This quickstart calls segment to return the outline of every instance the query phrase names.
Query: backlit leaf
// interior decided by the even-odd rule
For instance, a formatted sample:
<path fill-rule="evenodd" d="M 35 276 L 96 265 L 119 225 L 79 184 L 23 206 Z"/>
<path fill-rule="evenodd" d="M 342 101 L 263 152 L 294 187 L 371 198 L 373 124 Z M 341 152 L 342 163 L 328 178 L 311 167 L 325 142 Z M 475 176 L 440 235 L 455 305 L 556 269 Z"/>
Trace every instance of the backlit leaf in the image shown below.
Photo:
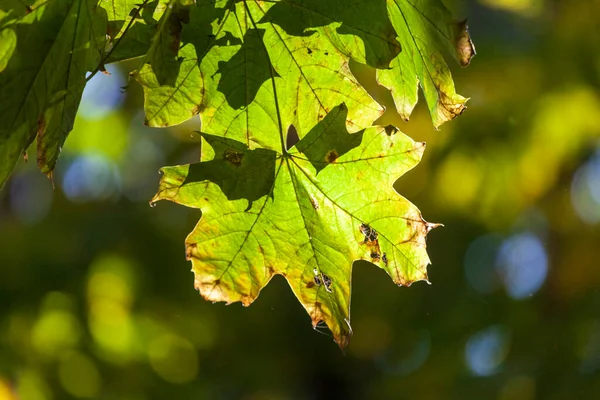
<path fill-rule="evenodd" d="M 150 56 L 136 75 L 145 90 L 147 123 L 152 126 L 165 126 L 181 123 L 197 113 L 201 116 L 205 132 L 230 138 L 247 144 L 249 148 L 280 148 L 278 133 L 282 126 L 294 124 L 300 137 L 304 136 L 336 105 L 345 102 L 349 110 L 347 124 L 349 131 L 357 131 L 370 125 L 384 111 L 358 83 L 349 70 L 346 57 L 319 32 L 303 36 L 293 36 L 267 18 L 272 3 L 251 1 L 243 2 L 198 0 L 197 6 L 189 8 L 189 23 L 166 14 L 163 18 L 176 19 L 181 22 L 181 48 L 160 46 L 165 41 L 172 44 L 178 41 L 179 30 L 170 28 L 174 24 L 165 22 L 155 38 L 154 52 L 161 50 L 161 57 Z M 161 81 L 160 75 L 162 70 L 170 70 L 171 82 Z"/>
<path fill-rule="evenodd" d="M 342 104 L 334 109 L 287 153 L 264 149 L 251 150 L 243 143 L 210 135 L 203 135 L 215 156 L 199 163 L 164 168 L 159 190 L 153 201 L 168 200 L 202 210 L 202 218 L 186 240 L 187 258 L 192 261 L 196 287 L 207 300 L 251 304 L 275 273 L 283 275 L 310 316 L 314 327 L 322 320 L 328 325 L 339 345 L 345 347 L 350 336 L 350 300 L 352 267 L 355 260 L 367 260 L 384 269 L 398 286 L 427 279 L 426 267 L 429 262 L 425 247 L 425 236 L 435 225 L 424 221 L 418 209 L 392 189 L 394 181 L 419 162 L 425 143 L 415 142 L 400 132 L 389 134 L 383 127 L 374 127 L 351 134 L 346 131 L 347 107 Z"/>
<path fill-rule="evenodd" d="M 457 94 L 447 65 L 442 55 L 443 50 L 452 54 L 462 66 L 467 66 L 475 53 L 465 22 L 455 23 L 449 12 L 439 0 L 387 0 L 389 17 L 398 35 L 398 39 L 402 46 L 402 51 L 391 64 L 391 69 L 377 71 L 378 82 L 391 90 L 398 113 L 407 121 L 418 99 L 417 84 L 421 87 L 432 118 L 435 128 L 459 115 L 464 111 L 467 99 Z"/>

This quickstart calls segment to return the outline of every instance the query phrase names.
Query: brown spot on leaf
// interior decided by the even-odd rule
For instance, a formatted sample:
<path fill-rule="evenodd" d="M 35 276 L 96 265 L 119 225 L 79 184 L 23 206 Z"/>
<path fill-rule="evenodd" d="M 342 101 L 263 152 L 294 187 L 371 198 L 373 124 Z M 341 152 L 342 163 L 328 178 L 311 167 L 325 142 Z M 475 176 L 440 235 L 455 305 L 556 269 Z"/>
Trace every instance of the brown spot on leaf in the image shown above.
<path fill-rule="evenodd" d="M 196 105 L 190 110 L 193 115 L 197 115 L 198 114 L 202 111 L 204 110 L 205 106 L 202 104 L 198 104 L 200 105 Z"/>
<path fill-rule="evenodd" d="M 315 276 L 314 277 L 314 283 L 318 286 L 320 286 L 322 283 L 322 279 L 320 274 Z"/>
<path fill-rule="evenodd" d="M 196 244 L 188 244 L 186 247 L 186 260 L 189 261 L 193 258 L 193 253 L 197 246 Z"/>
<path fill-rule="evenodd" d="M 372 228 L 367 224 L 362 223 L 359 228 L 360 232 L 364 235 L 364 240 L 359 244 L 367 246 L 369 250 L 369 254 L 372 262 L 379 262 L 381 255 L 380 257 L 381 252 L 380 247 L 378 240 L 378 233 Z"/>
<path fill-rule="evenodd" d="M 47 147 L 45 141 L 43 140 L 46 130 L 46 122 L 42 113 L 38 119 L 37 124 L 36 130 L 34 134 L 29 136 L 27 148 L 31 144 L 36 137 L 38 138 L 37 143 L 37 163 L 39 168 L 43 170 L 46 165 L 47 161 Z"/>
<path fill-rule="evenodd" d="M 244 294 L 241 297 L 240 302 L 241 300 L 242 304 L 244 307 L 248 307 L 253 301 L 252 295 Z M 230 304 L 229 302 L 228 304 Z"/>
<path fill-rule="evenodd" d="M 225 160 L 238 167 L 240 167 L 244 156 L 244 154 L 242 153 L 229 148 L 224 151 L 223 157 Z"/>
<path fill-rule="evenodd" d="M 325 161 L 328 163 L 334 163 L 339 156 L 336 150 L 334 149 L 335 150 L 331 150 L 326 154 L 325 159 Z"/>
<path fill-rule="evenodd" d="M 375 262 L 379 262 L 380 260 L 380 254 L 376 252 L 372 252 L 370 256 L 372 261 Z"/>
<path fill-rule="evenodd" d="M 331 287 L 332 285 L 332 280 L 329 276 L 325 274 L 321 274 L 322 276 L 323 283 L 327 292 L 331 293 L 332 291 Z"/>
<path fill-rule="evenodd" d="M 364 242 L 366 243 L 376 241 L 378 237 L 378 233 L 372 228 L 367 224 L 362 223 L 359 227 L 360 232 L 364 235 Z"/>
<path fill-rule="evenodd" d="M 318 210 L 319 208 L 319 204 L 316 199 L 312 196 L 310 196 L 310 200 L 312 205 L 315 210 Z"/>
<path fill-rule="evenodd" d="M 314 281 L 310 281 L 306 284 L 306 288 L 310 288 L 309 289 L 314 287 L 315 286 L 315 282 Z"/>

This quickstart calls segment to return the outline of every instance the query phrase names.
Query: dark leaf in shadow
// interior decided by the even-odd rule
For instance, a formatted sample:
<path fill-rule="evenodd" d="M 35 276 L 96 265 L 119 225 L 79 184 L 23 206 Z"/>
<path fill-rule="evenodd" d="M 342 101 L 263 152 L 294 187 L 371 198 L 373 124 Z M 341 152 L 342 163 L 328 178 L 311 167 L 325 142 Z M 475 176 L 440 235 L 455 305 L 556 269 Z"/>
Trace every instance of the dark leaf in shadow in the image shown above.
<path fill-rule="evenodd" d="M 218 90 L 224 94 L 231 107 L 235 109 L 239 109 L 248 106 L 254 99 L 259 89 L 265 81 L 269 80 L 273 76 L 278 76 L 272 69 L 262 41 L 264 30 L 249 29 L 245 35 L 243 45 L 236 54 L 229 60 L 225 62 L 219 62 L 219 67 L 218 71 L 221 75 L 218 86 Z"/>
<path fill-rule="evenodd" d="M 209 181 L 218 185 L 229 200 L 248 199 L 250 209 L 252 202 L 266 195 L 270 194 L 274 184 L 275 176 L 275 169 L 277 153 L 271 150 L 262 149 L 250 150 L 242 143 L 233 140 L 206 134 L 202 136 L 213 149 L 215 154 L 214 159 L 190 165 L 188 175 L 181 186 Z"/>
<path fill-rule="evenodd" d="M 158 82 L 161 85 L 175 85 L 182 60 L 179 56 L 179 52 L 181 41 L 182 30 L 184 25 L 189 23 L 190 6 L 182 6 L 176 3 L 170 13 L 166 12 L 159 24 L 159 29 L 154 39 L 155 42 L 150 49 L 148 62 L 152 67 Z"/>
<path fill-rule="evenodd" d="M 223 36 L 216 38 L 213 29 L 213 25 L 219 25 L 223 20 L 227 11 L 231 9 L 233 1 L 228 2 L 226 6 L 222 8 L 216 8 L 213 2 L 202 1 L 197 3 L 198 4 L 190 9 L 190 22 L 185 27 L 182 34 L 182 43 L 192 43 L 196 50 L 198 61 L 202 60 L 209 50 L 215 46 L 227 46 L 238 45 L 242 43 L 240 39 L 233 36 L 230 32 L 226 32 Z"/>

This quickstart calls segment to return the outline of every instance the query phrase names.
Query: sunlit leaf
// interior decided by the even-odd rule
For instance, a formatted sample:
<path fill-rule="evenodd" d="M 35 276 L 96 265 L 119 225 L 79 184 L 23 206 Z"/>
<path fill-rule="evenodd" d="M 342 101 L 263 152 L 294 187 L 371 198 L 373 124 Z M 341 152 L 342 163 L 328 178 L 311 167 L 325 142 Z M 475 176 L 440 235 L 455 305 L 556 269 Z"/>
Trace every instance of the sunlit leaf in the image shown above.
<path fill-rule="evenodd" d="M 151 2 L 147 0 L 99 0 L 99 6 L 105 9 L 107 13 L 108 21 L 106 32 L 110 42 L 110 57 L 105 61 L 108 63 L 116 62 L 132 58 L 143 56 L 149 49 L 157 21 L 152 18 L 155 8 L 156 2 Z"/>
<path fill-rule="evenodd" d="M 153 201 L 168 200 L 202 210 L 202 218 L 186 240 L 187 258 L 192 261 L 196 287 L 204 298 L 213 301 L 252 303 L 262 289 L 276 273 L 284 276 L 316 326 L 320 320 L 326 323 L 340 346 L 345 347 L 351 334 L 349 314 L 352 266 L 355 260 L 367 260 L 385 270 L 399 286 L 427 279 L 426 267 L 429 262 L 425 247 L 425 236 L 435 225 L 424 221 L 418 209 L 392 189 L 394 180 L 419 163 L 425 144 L 413 141 L 402 133 L 375 127 L 349 134 L 345 127 L 348 109 L 342 104 L 334 109 L 287 153 L 264 149 L 251 150 L 243 143 L 210 135 L 203 135 L 212 150 L 213 158 L 199 163 L 164 168 L 159 190 Z"/>
<path fill-rule="evenodd" d="M 280 148 L 279 132 L 283 126 L 294 124 L 300 137 L 304 137 L 335 105 L 345 102 L 349 110 L 347 124 L 349 130 L 354 132 L 370 125 L 383 111 L 354 78 L 347 65 L 347 58 L 319 32 L 303 36 L 292 36 L 279 26 L 266 18 L 272 3 L 250 1 L 242 2 L 200 0 L 196 6 L 189 8 L 189 24 L 186 19 L 188 9 L 177 5 L 185 14 L 173 12 L 165 15 L 151 51 L 143 66 L 135 75 L 144 87 L 147 123 L 152 126 L 165 126 L 180 123 L 200 112 L 203 124 L 203 131 L 243 142 L 250 148 Z M 160 79 L 168 76 L 170 80 Z"/>
<path fill-rule="evenodd" d="M 420 84 L 434 124 L 435 128 L 459 115 L 464 111 L 467 99 L 456 93 L 453 81 L 448 67 L 441 52 L 450 52 L 462 66 L 467 66 L 475 53 L 465 22 L 454 22 L 449 12 L 439 0 L 387 0 L 388 12 L 403 50 L 391 63 L 391 69 L 377 71 L 378 82 L 391 90 L 398 113 L 407 121 L 418 99 L 417 89 Z"/>
<path fill-rule="evenodd" d="M 309 36 L 316 31 L 329 41 L 341 52 L 359 62 L 376 67 L 387 68 L 390 62 L 400 51 L 400 45 L 396 39 L 394 28 L 386 16 L 386 0 L 361 0 L 349 2 L 342 1 L 302 0 L 280 0 L 267 13 L 261 21 L 268 21 L 279 26 L 290 35 L 301 36 Z"/>

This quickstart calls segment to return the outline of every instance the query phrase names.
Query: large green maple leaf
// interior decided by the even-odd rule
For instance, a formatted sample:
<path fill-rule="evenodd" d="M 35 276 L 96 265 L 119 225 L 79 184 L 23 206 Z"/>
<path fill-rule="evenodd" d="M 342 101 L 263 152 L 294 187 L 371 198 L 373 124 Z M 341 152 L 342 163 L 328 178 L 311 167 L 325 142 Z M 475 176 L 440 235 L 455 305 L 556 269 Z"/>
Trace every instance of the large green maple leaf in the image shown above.
<path fill-rule="evenodd" d="M 425 247 L 425 236 L 435 225 L 424 221 L 418 209 L 393 189 L 394 181 L 419 162 L 425 146 L 394 130 L 376 126 L 349 135 L 346 129 L 347 107 L 343 104 L 334 109 L 289 151 L 275 151 L 267 149 L 249 149 L 245 143 L 211 135 L 203 134 L 209 147 L 209 158 L 198 163 L 164 168 L 159 190 L 153 201 L 167 200 L 202 210 L 202 218 L 186 240 L 186 257 L 192 261 L 196 287 L 205 299 L 213 301 L 252 303 L 262 289 L 276 273 L 284 276 L 316 326 L 321 321 L 325 322 L 342 348 L 346 345 L 350 336 L 350 301 L 352 265 L 355 260 L 367 260 L 385 270 L 399 286 L 427 279 L 426 267 L 429 262 Z"/>

